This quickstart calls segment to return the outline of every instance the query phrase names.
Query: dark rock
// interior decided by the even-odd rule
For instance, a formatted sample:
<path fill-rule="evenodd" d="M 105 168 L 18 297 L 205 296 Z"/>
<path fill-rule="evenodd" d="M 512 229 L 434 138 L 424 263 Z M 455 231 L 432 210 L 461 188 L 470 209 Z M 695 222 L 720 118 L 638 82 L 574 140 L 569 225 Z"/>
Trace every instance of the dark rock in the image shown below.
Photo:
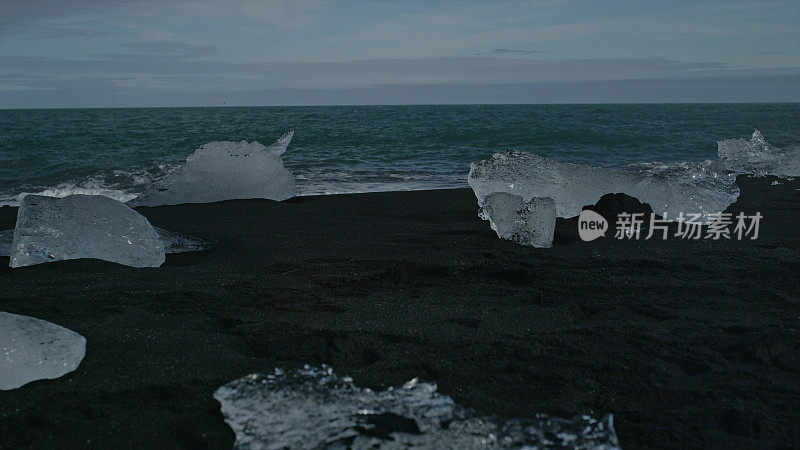
<path fill-rule="evenodd" d="M 606 218 L 611 223 L 615 223 L 618 215 L 622 213 L 633 214 L 638 213 L 642 213 L 645 218 L 649 219 L 650 214 L 654 211 L 648 203 L 642 203 L 636 198 L 623 193 L 610 193 L 602 196 L 595 205 L 588 205 L 583 207 L 584 210 L 587 209 L 594 211 Z"/>

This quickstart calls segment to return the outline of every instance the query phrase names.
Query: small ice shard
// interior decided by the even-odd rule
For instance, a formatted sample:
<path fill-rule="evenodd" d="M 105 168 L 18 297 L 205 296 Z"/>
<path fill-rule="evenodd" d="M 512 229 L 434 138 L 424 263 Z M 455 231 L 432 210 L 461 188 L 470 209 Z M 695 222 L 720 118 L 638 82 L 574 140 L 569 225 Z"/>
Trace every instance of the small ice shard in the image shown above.
<path fill-rule="evenodd" d="M 131 207 L 167 205 L 186 203 L 202 203 L 233 199 L 266 198 L 276 200 L 282 200 L 295 196 L 297 192 L 294 176 L 283 165 L 281 156 L 286 150 L 293 136 L 293 131 L 289 131 L 269 147 L 256 142 L 239 142 L 221 141 L 208 143 L 202 146 L 187 158 L 186 164 L 149 187 L 139 196 L 128 203 Z"/>
<path fill-rule="evenodd" d="M 75 370 L 85 356 L 86 338 L 70 330 L 43 320 L 4 312 L 0 312 L 0 390 L 14 389 L 36 380 L 57 378 Z"/>
<path fill-rule="evenodd" d="M 357 387 L 349 377 L 338 377 L 329 366 L 315 367 L 306 366 L 300 370 L 288 372 L 278 369 L 271 374 L 252 374 L 222 386 L 213 395 L 219 401 L 224 418 L 236 435 L 235 449 L 319 448 L 428 449 L 436 448 L 475 449 L 491 447 L 500 448 L 527 448 L 618 449 L 619 445 L 613 426 L 613 418 L 609 413 L 601 421 L 584 414 L 568 420 L 540 414 L 531 419 L 502 419 L 480 416 L 458 405 L 450 397 L 437 393 L 437 385 L 412 380 L 399 387 L 378 391 Z"/>
<path fill-rule="evenodd" d="M 486 196 L 484 200 L 483 205 L 479 211 L 479 216 L 485 220 L 488 220 L 492 229 L 497 233 L 499 238 L 508 239 L 519 227 L 520 218 L 519 212 L 524 206 L 524 202 L 521 196 L 507 193 L 508 192 L 494 192 Z"/>
<path fill-rule="evenodd" d="M 721 163 L 724 168 L 733 172 L 752 174 L 758 176 L 771 175 L 786 177 L 800 175 L 800 146 L 792 146 L 781 148 L 770 145 L 759 131 L 755 130 L 750 140 L 742 139 L 729 139 L 718 142 L 718 156 Z"/>
<path fill-rule="evenodd" d="M 556 220 L 556 211 L 554 198 L 546 197 L 535 197 L 525 205 L 520 214 L 524 225 L 515 238 L 516 241 L 523 245 L 546 248 L 552 247 Z"/>
<path fill-rule="evenodd" d="M 552 247 L 555 227 L 556 212 L 555 201 L 548 197 L 535 197 L 525 204 L 521 196 L 502 192 L 495 192 L 486 196 L 480 212 L 481 217 L 488 219 L 491 226 L 501 239 L 508 239 L 523 245 L 545 248 Z"/>
<path fill-rule="evenodd" d="M 154 229 L 145 217 L 120 202 L 104 196 L 76 194 L 61 198 L 29 195 L 23 199 L 19 208 L 11 249 L 10 268 L 68 259 L 95 258 L 135 267 L 159 267 L 165 260 L 164 247 Z"/>
<path fill-rule="evenodd" d="M 168 230 L 156 227 L 154 227 L 165 250 L 165 253 L 169 254 L 180 253 L 204 250 L 208 248 L 208 244 L 203 240 Z"/>
<path fill-rule="evenodd" d="M 592 205 L 606 193 L 623 192 L 651 205 L 658 215 L 667 212 L 668 218 L 676 217 L 681 212 L 707 214 L 720 212 L 737 199 L 739 190 L 735 183 L 735 174 L 720 172 L 708 165 L 686 163 L 672 167 L 604 168 L 561 162 L 522 152 L 507 151 L 494 154 L 492 158 L 472 163 L 468 181 L 476 196 L 481 207 L 485 204 L 485 196 L 495 192 L 506 192 L 521 196 L 525 203 L 535 197 L 550 197 L 555 199 L 557 217 L 571 217 L 579 215 L 584 205 Z"/>

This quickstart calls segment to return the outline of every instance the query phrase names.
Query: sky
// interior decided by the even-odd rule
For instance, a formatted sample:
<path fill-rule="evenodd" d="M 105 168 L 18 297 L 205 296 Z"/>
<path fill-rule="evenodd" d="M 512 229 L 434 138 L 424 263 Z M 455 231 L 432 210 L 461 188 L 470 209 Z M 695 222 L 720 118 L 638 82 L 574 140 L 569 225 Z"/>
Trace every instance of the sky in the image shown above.
<path fill-rule="evenodd" d="M 0 108 L 307 105 L 353 104 L 677 102 L 800 102 L 800 1 L 556 0 L 528 1 L 327 1 L 176 1 L 172 0 L 88 1 L 0 0 Z"/>

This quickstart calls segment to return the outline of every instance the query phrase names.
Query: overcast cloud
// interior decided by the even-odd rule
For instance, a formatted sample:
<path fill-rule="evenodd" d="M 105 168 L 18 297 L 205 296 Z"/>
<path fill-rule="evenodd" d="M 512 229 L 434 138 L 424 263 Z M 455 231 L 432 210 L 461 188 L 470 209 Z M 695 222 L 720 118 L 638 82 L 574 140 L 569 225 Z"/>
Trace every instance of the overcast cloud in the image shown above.
<path fill-rule="evenodd" d="M 169 106 L 291 104 L 618 102 L 690 101 L 800 101 L 800 5 L 796 1 L 660 2 L 641 1 L 437 2 L 338 2 L 162 1 L 107 2 L 103 1 L 0 1 L 0 107 Z"/>

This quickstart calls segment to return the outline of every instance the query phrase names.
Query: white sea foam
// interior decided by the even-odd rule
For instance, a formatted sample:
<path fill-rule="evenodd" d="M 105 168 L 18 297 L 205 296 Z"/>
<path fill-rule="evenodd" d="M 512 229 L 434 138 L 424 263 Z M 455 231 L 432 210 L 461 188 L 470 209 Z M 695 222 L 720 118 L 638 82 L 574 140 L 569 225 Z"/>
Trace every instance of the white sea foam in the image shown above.
<path fill-rule="evenodd" d="M 619 448 L 611 414 L 600 420 L 584 415 L 569 419 L 554 418 L 542 414 L 530 419 L 505 419 L 479 416 L 458 405 L 450 397 L 437 393 L 437 385 L 411 380 L 401 387 L 378 391 L 357 387 L 349 377 L 337 377 L 329 366 L 319 368 L 307 366 L 301 370 L 286 372 L 279 369 L 268 375 L 253 374 L 224 385 L 213 394 L 220 403 L 223 416 L 236 435 L 235 449 L 317 448 L 398 449 L 457 448 L 461 449 L 498 448 L 531 448 L 614 449 Z"/>
<path fill-rule="evenodd" d="M 719 160 L 681 164 L 653 162 L 632 164 L 619 170 L 627 172 L 641 171 L 643 175 L 658 178 L 682 177 L 691 188 L 691 179 L 696 183 L 708 181 L 708 174 L 728 174 L 751 173 L 758 175 L 771 174 L 781 176 L 800 174 L 800 150 L 796 145 L 780 148 L 767 143 L 760 133 L 755 133 L 751 139 L 730 139 L 718 142 Z M 341 169 L 314 164 L 310 166 L 293 168 L 297 182 L 297 195 L 315 195 L 458 188 L 467 186 L 462 173 L 457 173 L 450 169 L 442 174 L 429 167 L 417 167 L 407 172 L 398 171 L 396 166 L 390 171 L 375 166 L 374 171 L 363 169 Z M 85 179 L 72 180 L 48 186 L 44 185 L 33 185 L 17 187 L 0 192 L 0 205 L 16 206 L 27 193 L 60 197 L 74 194 L 104 195 L 123 202 L 132 201 L 150 186 L 155 186 L 181 171 L 181 165 L 163 163 L 146 169 L 103 171 Z M 728 194 L 738 196 L 738 190 L 734 184 L 722 179 L 719 187 Z"/>
<path fill-rule="evenodd" d="M 23 192 L 12 192 L 0 193 L 0 205 L 18 206 L 24 197 L 28 195 L 40 195 L 59 198 L 74 194 L 93 195 L 102 195 L 124 203 L 136 198 L 146 186 L 163 177 L 179 166 L 161 164 L 150 170 L 142 170 L 130 171 L 116 170 L 108 172 L 104 171 L 82 180 L 73 180 L 60 183 L 54 186 L 27 187 Z"/>
<path fill-rule="evenodd" d="M 137 197 L 138 193 L 106 187 L 99 184 L 93 185 L 88 185 L 83 183 L 77 184 L 70 182 L 66 182 L 50 188 L 46 188 L 36 192 L 27 192 L 21 193 L 11 196 L 0 198 L 0 205 L 19 206 L 22 200 L 29 195 L 37 195 L 60 198 L 75 194 L 90 195 L 102 195 L 124 203 Z"/>

